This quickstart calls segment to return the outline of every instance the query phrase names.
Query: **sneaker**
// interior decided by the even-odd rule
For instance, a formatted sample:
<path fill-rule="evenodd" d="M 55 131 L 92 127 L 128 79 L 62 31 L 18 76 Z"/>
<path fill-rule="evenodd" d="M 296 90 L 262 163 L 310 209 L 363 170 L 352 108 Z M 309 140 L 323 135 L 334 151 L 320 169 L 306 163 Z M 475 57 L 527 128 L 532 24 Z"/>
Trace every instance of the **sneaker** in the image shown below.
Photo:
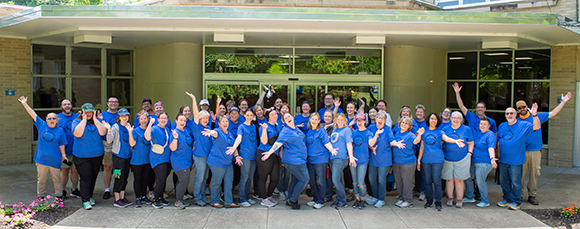
<path fill-rule="evenodd" d="M 317 203 L 313 201 L 310 201 L 306 203 L 306 205 L 311 207 L 315 205 Z"/>
<path fill-rule="evenodd" d="M 128 206 L 130 206 L 134 204 L 125 197 L 122 199 L 120 200 L 122 201 Z"/>
<path fill-rule="evenodd" d="M 519 210 L 520 206 L 520 205 L 515 204 L 517 203 L 510 203 L 512 204 L 508 205 L 508 209 L 513 210 Z"/>
<path fill-rule="evenodd" d="M 215 208 L 223 208 L 224 206 L 218 203 L 210 203 L 211 206 Z"/>
<path fill-rule="evenodd" d="M 162 199 L 161 202 L 163 206 L 169 206 L 170 203 L 168 202 L 164 199 Z"/>
<path fill-rule="evenodd" d="M 413 206 L 413 204 L 405 201 L 398 206 L 401 208 L 412 208 Z"/>
<path fill-rule="evenodd" d="M 194 198 L 191 194 L 187 193 L 186 193 L 183 198 L 183 200 L 189 200 Z"/>
<path fill-rule="evenodd" d="M 366 200 L 366 203 L 370 205 L 373 205 L 377 203 L 378 201 L 378 199 L 374 197 L 373 198 Z"/>
<path fill-rule="evenodd" d="M 318 209 L 322 209 L 320 208 L 324 207 L 324 204 L 315 203 L 313 206 L 313 208 Z"/>
<path fill-rule="evenodd" d="M 298 204 L 297 200 L 296 202 L 292 201 L 289 201 L 292 209 L 296 210 L 300 209 L 300 204 Z"/>
<path fill-rule="evenodd" d="M 374 208 L 380 208 L 384 206 L 385 202 L 381 200 L 379 200 L 379 202 L 378 200 L 374 206 L 376 207 Z"/>
<path fill-rule="evenodd" d="M 228 208 L 239 208 L 240 206 L 240 205 L 233 203 L 226 205 L 223 207 Z"/>
<path fill-rule="evenodd" d="M 251 204 L 255 204 L 257 202 L 251 199 L 248 199 L 247 202 Z"/>
<path fill-rule="evenodd" d="M 528 202 L 533 205 L 537 205 L 539 204 L 535 197 L 533 196 L 529 196 L 528 198 Z"/>
<path fill-rule="evenodd" d="M 107 192 L 104 192 L 103 197 L 103 199 L 108 199 L 112 196 L 111 195 L 109 191 L 105 191 Z"/>
<path fill-rule="evenodd" d="M 263 199 L 260 204 L 263 206 L 269 207 L 273 207 L 276 205 L 274 204 L 267 199 Z"/>
<path fill-rule="evenodd" d="M 73 188 L 70 194 L 70 196 L 75 196 L 73 197 L 81 198 L 81 194 L 78 188 L 75 188 L 74 190 Z"/>
<path fill-rule="evenodd" d="M 431 208 L 433 204 L 433 202 L 431 201 L 427 201 L 424 206 L 424 208 Z"/>
<path fill-rule="evenodd" d="M 62 196 L 60 198 L 63 200 L 67 199 L 67 194 L 66 190 L 63 190 L 62 192 Z"/>
<path fill-rule="evenodd" d="M 246 201 L 245 201 L 238 204 L 242 207 L 251 207 L 251 204 Z"/>
<path fill-rule="evenodd" d="M 113 206 L 121 208 L 126 208 L 127 206 L 128 205 L 124 202 L 122 201 L 124 200 L 120 199 L 115 201 L 114 202 Z"/>
<path fill-rule="evenodd" d="M 456 202 L 455 207 L 458 208 L 462 208 L 463 206 L 463 200 L 459 200 L 459 198 Z"/>
<path fill-rule="evenodd" d="M 497 206 L 502 207 L 506 207 L 512 203 L 508 203 L 506 200 L 502 200 L 502 201 L 497 203 Z"/>
<path fill-rule="evenodd" d="M 480 208 L 486 207 L 490 205 L 489 203 L 479 202 L 479 203 L 475 205 L 478 207 L 482 207 Z"/>
<path fill-rule="evenodd" d="M 254 194 L 252 197 L 255 199 L 259 200 L 263 200 L 262 199 L 258 194 Z"/>
<path fill-rule="evenodd" d="M 393 205 L 397 206 L 401 205 L 404 201 L 403 200 L 399 200 Z"/>
<path fill-rule="evenodd" d="M 166 199 L 170 196 L 168 194 L 164 192 L 163 195 L 163 199 Z"/>
<path fill-rule="evenodd" d="M 365 200 L 361 200 L 358 205 L 358 207 L 357 205 L 358 209 L 360 209 L 364 208 L 366 203 Z"/>
<path fill-rule="evenodd" d="M 345 208 L 348 206 L 345 202 L 345 204 L 338 203 L 335 205 L 335 209 L 340 210 L 338 209 Z"/>
<path fill-rule="evenodd" d="M 418 198 L 419 201 L 425 201 L 426 198 L 425 193 L 421 192 Z"/>
<path fill-rule="evenodd" d="M 440 202 L 436 202 L 435 204 L 437 211 L 441 211 L 442 209 L 442 204 Z"/>
<path fill-rule="evenodd" d="M 453 205 L 453 199 L 448 199 L 448 202 L 447 200 L 446 205 L 452 207 Z"/>
<path fill-rule="evenodd" d="M 141 197 L 141 201 L 146 204 L 152 204 L 153 202 L 154 201 L 150 199 L 146 196 L 142 196 L 144 197 Z"/>
<path fill-rule="evenodd" d="M 91 197 L 89 201 L 91 205 L 91 206 L 95 206 L 96 204 L 94 199 L 92 198 Z"/>
<path fill-rule="evenodd" d="M 164 208 L 163 207 L 163 203 L 160 201 L 156 201 L 152 203 L 152 206 L 156 209 Z"/>
<path fill-rule="evenodd" d="M 274 195 L 276 195 L 280 194 L 279 190 L 277 188 L 277 186 L 273 192 Z"/>
<path fill-rule="evenodd" d="M 337 201 L 333 202 L 330 206 L 331 207 L 337 207 L 335 206 L 339 203 Z"/>
<path fill-rule="evenodd" d="M 136 199 L 135 203 L 135 207 L 138 208 L 142 207 L 142 201 L 139 197 L 138 199 Z"/>
<path fill-rule="evenodd" d="M 184 203 L 183 201 L 179 200 L 176 202 L 175 203 L 175 207 L 178 207 L 176 208 L 182 210 L 185 209 L 187 207 Z"/>
<path fill-rule="evenodd" d="M 86 210 L 91 210 L 92 208 L 92 206 L 90 202 L 88 201 L 84 202 L 83 203 L 83 208 Z"/>
<path fill-rule="evenodd" d="M 473 203 L 477 201 L 473 198 L 465 198 L 461 201 L 464 203 Z"/>
<path fill-rule="evenodd" d="M 207 205 L 207 203 L 201 199 L 198 199 L 194 201 L 194 204 L 199 206 L 203 207 Z"/>
<path fill-rule="evenodd" d="M 266 199 L 275 205 L 278 205 L 280 203 L 271 197 L 269 197 Z"/>
<path fill-rule="evenodd" d="M 286 192 L 280 192 L 278 200 L 279 199 L 281 201 L 285 201 L 287 197 L 286 194 Z"/>

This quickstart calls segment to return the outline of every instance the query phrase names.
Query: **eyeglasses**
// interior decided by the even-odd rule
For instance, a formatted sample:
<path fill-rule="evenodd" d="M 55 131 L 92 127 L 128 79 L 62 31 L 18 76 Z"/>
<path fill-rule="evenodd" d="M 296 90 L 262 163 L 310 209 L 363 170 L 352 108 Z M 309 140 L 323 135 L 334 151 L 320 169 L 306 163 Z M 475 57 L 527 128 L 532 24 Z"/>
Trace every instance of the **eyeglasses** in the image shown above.
<path fill-rule="evenodd" d="M 485 109 L 485 107 L 481 106 L 477 106 L 476 109 Z"/>
<path fill-rule="evenodd" d="M 449 111 L 444 111 L 441 113 L 452 113 Z"/>
<path fill-rule="evenodd" d="M 46 118 L 46 120 L 57 120 L 57 118 L 55 117 L 50 117 Z"/>
<path fill-rule="evenodd" d="M 527 106 L 523 106 L 516 108 L 519 110 L 523 110 L 527 108 Z"/>
<path fill-rule="evenodd" d="M 165 120 L 165 121 L 169 119 L 167 118 L 159 118 L 159 120 Z"/>
<path fill-rule="evenodd" d="M 120 103 L 117 101 L 108 101 L 108 103 Z"/>
<path fill-rule="evenodd" d="M 515 112 L 507 112 L 504 114 L 509 115 L 515 115 Z"/>

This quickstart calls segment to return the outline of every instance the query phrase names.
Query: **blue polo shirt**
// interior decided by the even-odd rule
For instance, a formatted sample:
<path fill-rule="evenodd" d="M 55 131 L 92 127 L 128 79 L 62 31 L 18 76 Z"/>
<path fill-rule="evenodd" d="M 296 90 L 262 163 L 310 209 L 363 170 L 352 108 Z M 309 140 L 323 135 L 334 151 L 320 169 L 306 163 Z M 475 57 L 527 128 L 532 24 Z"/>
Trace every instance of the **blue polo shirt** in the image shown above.
<path fill-rule="evenodd" d="M 529 135 L 531 136 L 526 137 L 526 145 L 525 150 L 528 151 L 536 151 L 541 150 L 543 142 L 542 135 L 541 126 L 540 129 L 533 131 L 534 132 Z M 539 119 L 541 124 L 549 120 L 549 113 L 545 112 L 541 113 L 537 113 L 537 115 Z M 530 114 L 527 118 L 523 119 L 519 116 L 518 120 L 529 122 L 533 124 L 533 116 Z"/>
<path fill-rule="evenodd" d="M 312 164 L 328 163 L 330 157 L 330 153 L 324 145 L 330 143 L 329 136 L 324 128 L 321 127 L 317 130 L 313 129 L 309 129 L 306 136 L 306 143 L 308 151 L 308 162 Z"/>
<path fill-rule="evenodd" d="M 395 138 L 392 131 L 386 124 L 383 128 L 385 130 L 377 138 L 377 140 L 375 144 L 376 148 L 376 156 L 371 149 L 370 152 L 369 164 L 376 167 L 392 166 L 392 158 L 391 143 Z M 376 126 L 373 126 L 368 128 L 374 136 L 374 135 L 378 130 Z"/>
<path fill-rule="evenodd" d="M 440 163 L 444 162 L 444 154 L 442 148 L 442 137 L 444 132 L 438 128 L 434 130 L 426 129 L 422 136 L 423 148 L 424 146 L 423 156 L 421 162 L 426 163 Z"/>
<path fill-rule="evenodd" d="M 151 148 L 151 143 L 144 138 L 145 129 L 143 129 L 139 126 L 138 126 L 133 129 L 133 138 L 136 142 L 136 143 L 133 147 L 133 151 L 130 163 L 132 165 L 140 165 L 149 164 L 149 155 Z"/>
<path fill-rule="evenodd" d="M 173 170 L 176 171 L 185 170 L 183 169 L 191 168 L 193 164 L 192 150 L 193 144 L 193 139 L 190 134 L 188 129 L 184 128 L 184 130 L 175 129 L 178 135 L 177 144 L 177 148 L 175 151 L 171 151 L 170 159 Z M 169 144 L 171 144 L 175 139 L 171 135 Z"/>
<path fill-rule="evenodd" d="M 348 157 L 347 147 L 347 143 L 352 143 L 353 141 L 352 134 L 352 130 L 347 126 L 342 128 L 336 129 L 333 130 L 330 136 L 330 140 L 332 144 L 333 148 L 337 149 L 338 154 L 336 155 L 331 155 L 330 158 L 331 160 L 336 158 L 343 159 L 347 159 Z"/>
<path fill-rule="evenodd" d="M 395 134 L 395 141 L 399 141 L 403 140 L 404 145 L 405 143 L 405 148 L 401 149 L 397 147 L 393 147 L 393 165 L 404 165 L 416 162 L 417 158 L 416 157 L 412 146 L 414 145 L 413 142 L 416 138 L 415 134 L 409 131 L 402 132 L 404 133 L 399 132 Z"/>
<path fill-rule="evenodd" d="M 495 133 L 493 133 L 493 132 L 489 130 L 484 133 L 480 134 L 475 141 L 473 154 L 471 160 L 472 163 L 484 163 L 491 164 L 491 162 L 489 152 L 489 148 L 496 148 L 497 139 Z"/>
<path fill-rule="evenodd" d="M 74 137 L 72 133 L 72 123 L 75 119 L 79 117 L 79 113 L 73 113 L 69 116 L 62 114 L 64 113 L 60 113 L 57 115 L 59 120 L 58 125 L 58 126 L 62 128 L 66 136 L 67 143 L 65 147 L 65 151 L 67 156 L 73 154 Z"/>
<path fill-rule="evenodd" d="M 298 165 L 305 164 L 307 157 L 307 150 L 305 142 L 305 134 L 301 130 L 297 128 L 292 128 L 287 126 L 282 129 L 276 142 L 282 143 L 284 148 L 283 152 L 282 161 L 289 164 Z"/>
<path fill-rule="evenodd" d="M 258 136 L 256 132 L 256 126 L 252 124 L 248 125 L 242 123 L 238 128 L 237 136 L 242 136 L 241 142 L 239 146 L 239 154 L 243 159 L 250 160 L 256 160 L 256 154 L 258 145 L 257 140 L 258 140 Z"/>
<path fill-rule="evenodd" d="M 477 138 L 481 132 L 479 126 L 481 119 L 475 114 L 468 110 L 466 115 L 465 116 L 468 123 L 469 127 L 472 131 L 472 135 L 474 139 L 478 139 Z M 491 118 L 487 117 L 489 119 L 490 123 L 490 130 L 495 133 L 497 132 L 497 129 L 495 121 Z"/>
<path fill-rule="evenodd" d="M 74 137 L 73 155 L 80 158 L 91 158 L 98 157 L 104 155 L 104 148 L 103 141 L 100 135 L 96 126 L 91 124 L 87 121 L 82 137 Z M 76 127 L 81 121 L 80 119 L 75 119 L 72 124 L 73 133 Z"/>
<path fill-rule="evenodd" d="M 525 160 L 525 147 L 526 139 L 533 131 L 533 124 L 529 122 L 517 121 L 514 125 L 509 125 L 508 122 L 501 123 L 498 131 L 497 138 L 499 141 L 499 147 L 500 155 L 499 159 L 502 163 L 510 165 L 520 165 L 524 164 Z"/>
<path fill-rule="evenodd" d="M 444 142 L 443 145 L 443 151 L 445 156 L 445 160 L 455 162 L 462 160 L 468 154 L 468 150 L 467 143 L 473 141 L 472 130 L 468 127 L 462 124 L 459 128 L 455 129 L 451 126 L 447 127 L 443 129 L 444 133 L 449 137 L 456 140 L 463 139 L 466 145 L 462 149 L 454 143 L 450 143 Z"/>
<path fill-rule="evenodd" d="M 218 134 L 217 138 L 211 137 L 212 141 L 212 145 L 210 154 L 208 156 L 207 162 L 209 165 L 221 168 L 227 168 L 232 166 L 234 158 L 234 154 L 228 155 L 226 154 L 227 148 L 233 146 L 235 139 L 231 132 L 228 132 L 227 134 L 217 127 L 215 130 Z"/>
<path fill-rule="evenodd" d="M 373 137 L 373 133 L 372 133 L 367 129 L 363 130 L 365 131 L 354 130 L 352 133 L 353 145 L 353 156 L 358 160 L 356 161 L 357 165 L 360 165 L 365 164 L 369 162 L 370 153 L 369 144 L 369 140 Z"/>
<path fill-rule="evenodd" d="M 38 131 L 39 135 L 35 153 L 34 157 L 34 161 L 39 164 L 47 166 L 58 169 L 60 169 L 62 162 L 62 158 L 60 150 L 60 146 L 65 146 L 67 142 L 66 136 L 62 128 L 57 126 L 51 129 L 44 120 L 42 120 L 37 114 L 34 124 Z"/>

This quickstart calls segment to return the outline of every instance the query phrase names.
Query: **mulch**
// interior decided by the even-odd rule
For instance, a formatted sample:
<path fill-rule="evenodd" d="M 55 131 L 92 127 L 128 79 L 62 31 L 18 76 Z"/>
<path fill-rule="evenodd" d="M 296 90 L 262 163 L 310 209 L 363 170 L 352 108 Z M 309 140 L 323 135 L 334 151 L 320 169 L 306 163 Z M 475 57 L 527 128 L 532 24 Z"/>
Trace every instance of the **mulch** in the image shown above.
<path fill-rule="evenodd" d="M 49 228 L 69 216 L 76 212 L 80 207 L 72 207 L 68 206 L 66 207 L 45 211 L 39 212 L 35 214 L 30 223 L 22 226 L 13 227 L 19 229 L 45 229 Z M 14 228 L 4 221 L 0 221 L 0 228 Z"/>
<path fill-rule="evenodd" d="M 568 229 L 578 228 L 578 226 L 580 223 L 580 214 L 575 214 L 569 218 L 564 217 L 561 213 L 562 209 L 521 209 L 523 211 L 544 223 L 551 227 L 565 227 Z"/>

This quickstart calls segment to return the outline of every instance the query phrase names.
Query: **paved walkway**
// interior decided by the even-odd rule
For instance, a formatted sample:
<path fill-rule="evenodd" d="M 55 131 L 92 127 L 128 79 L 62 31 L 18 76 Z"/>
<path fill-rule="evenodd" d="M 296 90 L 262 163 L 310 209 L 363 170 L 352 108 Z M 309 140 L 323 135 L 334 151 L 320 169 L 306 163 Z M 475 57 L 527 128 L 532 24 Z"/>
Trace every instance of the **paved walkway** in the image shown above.
<path fill-rule="evenodd" d="M 549 228 L 544 224 L 522 211 L 512 211 L 493 206 L 481 209 L 470 203 L 461 209 L 444 207 L 443 211 L 438 212 L 434 209 L 423 209 L 424 202 L 414 200 L 415 208 L 403 209 L 393 206 L 395 192 L 390 192 L 386 198 L 387 205 L 379 209 L 369 206 L 362 210 L 349 207 L 338 211 L 327 206 L 319 210 L 307 207 L 304 203 L 309 199 L 303 194 L 298 202 L 303 206 L 301 210 L 291 210 L 289 206 L 280 205 L 269 209 L 258 204 L 249 208 L 225 209 L 192 206 L 184 210 L 179 210 L 172 206 L 161 209 L 155 209 L 147 205 L 141 208 L 130 207 L 123 209 L 112 207 L 113 199 L 103 200 L 101 196 L 104 190 L 103 179 L 99 177 L 95 193 L 96 205 L 91 211 L 80 210 L 57 224 L 53 228 L 79 228 L 83 227 L 100 228 L 104 227 L 125 228 Z M 533 206 L 526 202 L 521 205 L 522 209 L 561 208 L 576 203 L 580 203 L 580 181 L 580 170 L 544 166 L 539 181 L 540 196 L 537 198 L 541 205 Z M 0 166 L 0 200 L 4 203 L 31 202 L 35 197 L 36 173 L 34 165 L 21 165 L 17 166 Z M 501 199 L 501 187 L 493 183 L 493 170 L 488 179 L 490 199 L 493 203 Z M 70 198 L 65 201 L 66 205 L 81 205 L 80 199 Z M 48 194 L 52 192 L 52 184 L 49 178 L 47 185 Z M 129 199 L 135 200 L 130 184 L 128 194 Z M 173 195 L 167 200 L 174 201 Z M 172 183 L 170 177 L 168 183 Z"/>

